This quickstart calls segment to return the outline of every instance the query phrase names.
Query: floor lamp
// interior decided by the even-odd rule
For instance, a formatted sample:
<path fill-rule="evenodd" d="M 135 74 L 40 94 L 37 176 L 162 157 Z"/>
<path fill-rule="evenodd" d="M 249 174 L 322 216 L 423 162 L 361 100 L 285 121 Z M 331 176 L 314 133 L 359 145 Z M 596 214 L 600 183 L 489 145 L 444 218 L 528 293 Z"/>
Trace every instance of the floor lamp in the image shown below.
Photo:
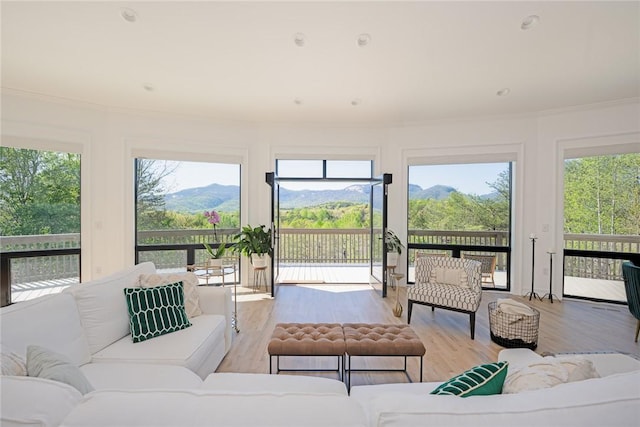
<path fill-rule="evenodd" d="M 538 238 L 532 233 L 529 237 L 532 243 L 532 274 L 531 287 L 531 291 L 525 295 L 525 298 L 528 294 L 529 298 L 529 302 L 532 298 L 532 297 L 536 298 L 542 301 L 542 298 L 535 292 L 534 288 L 535 266 L 535 242 Z"/>
<path fill-rule="evenodd" d="M 550 302 L 553 303 L 553 299 L 554 295 L 552 292 L 553 270 L 553 256 L 556 252 L 552 249 L 550 249 L 546 252 L 549 254 L 550 265 L 549 274 L 549 293 L 544 295 L 542 298 L 543 300 L 548 294 Z"/>

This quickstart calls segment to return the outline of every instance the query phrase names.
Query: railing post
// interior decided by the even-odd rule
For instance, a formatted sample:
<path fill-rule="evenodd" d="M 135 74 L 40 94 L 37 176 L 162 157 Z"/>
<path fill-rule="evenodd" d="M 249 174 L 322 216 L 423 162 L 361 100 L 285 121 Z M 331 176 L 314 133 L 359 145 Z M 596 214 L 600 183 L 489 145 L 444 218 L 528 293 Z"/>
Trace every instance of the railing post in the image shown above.
<path fill-rule="evenodd" d="M 0 306 L 8 306 L 11 302 L 11 286 L 10 279 L 11 275 L 10 268 L 10 257 L 1 256 L 0 259 Z"/>

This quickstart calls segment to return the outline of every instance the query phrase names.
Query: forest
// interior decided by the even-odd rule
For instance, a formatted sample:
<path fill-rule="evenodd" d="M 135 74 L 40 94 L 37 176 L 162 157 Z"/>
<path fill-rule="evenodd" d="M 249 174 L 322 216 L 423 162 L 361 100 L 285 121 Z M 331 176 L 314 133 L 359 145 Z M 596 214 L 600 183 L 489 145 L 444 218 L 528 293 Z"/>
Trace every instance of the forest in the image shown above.
<path fill-rule="evenodd" d="M 72 233 L 80 232 L 80 156 L 75 154 L 0 147 L 0 231 L 2 236 Z M 640 153 L 622 155 L 589 157 L 565 161 L 565 233 L 640 235 Z M 454 230 L 507 230 L 509 226 L 509 175 L 505 172 L 494 182 L 488 183 L 494 191 L 494 197 L 484 197 L 454 192 L 444 199 L 409 200 L 408 229 Z M 203 213 L 182 213 L 166 210 L 164 203 L 163 175 L 172 172 L 158 167 L 150 161 L 140 163 L 137 169 L 137 222 L 139 230 L 206 229 L 211 227 Z M 280 210 L 281 228 L 369 228 L 369 209 L 367 205 L 347 202 L 321 204 L 313 207 Z M 236 228 L 240 226 L 238 212 L 219 212 L 221 219 L 218 228 Z"/>

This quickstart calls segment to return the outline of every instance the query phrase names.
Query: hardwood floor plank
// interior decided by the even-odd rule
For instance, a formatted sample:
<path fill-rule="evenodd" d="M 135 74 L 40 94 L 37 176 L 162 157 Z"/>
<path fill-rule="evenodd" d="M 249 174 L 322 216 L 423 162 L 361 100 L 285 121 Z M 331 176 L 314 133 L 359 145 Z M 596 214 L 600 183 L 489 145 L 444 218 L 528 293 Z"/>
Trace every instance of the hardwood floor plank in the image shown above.
<path fill-rule="evenodd" d="M 615 351 L 640 356 L 640 344 L 633 341 L 636 320 L 629 312 L 626 306 L 565 299 L 561 302 L 537 301 L 493 291 L 485 291 L 476 318 L 476 340 L 471 340 L 469 334 L 469 315 L 437 309 L 433 312 L 427 306 L 414 306 L 411 326 L 426 346 L 423 377 L 425 381 L 443 381 L 477 364 L 495 361 L 502 347 L 490 340 L 487 304 L 499 298 L 509 297 L 536 308 L 541 312 L 537 353 Z M 303 284 L 299 285 L 278 285 L 276 299 L 271 298 L 265 293 L 256 293 L 247 288 L 238 287 L 238 307 L 240 334 L 235 334 L 233 346 L 219 367 L 217 372 L 269 372 L 268 341 L 277 322 L 321 322 L 406 323 L 407 306 L 404 287 L 400 288 L 401 300 L 404 310 L 401 318 L 393 317 L 392 310 L 396 295 L 392 290 L 389 297 L 382 299 L 369 285 L 355 284 Z M 353 385 L 408 381 L 403 373 L 354 373 L 352 377 Z M 286 358 L 287 367 L 300 369 L 306 367 L 327 369 L 335 366 L 335 358 L 298 358 Z M 401 359 L 375 358 L 357 358 L 358 366 L 375 367 L 390 366 L 394 368 L 402 365 Z M 416 381 L 419 377 L 419 362 L 417 358 L 408 358 L 409 375 Z M 337 378 L 337 373 L 296 373 L 306 375 L 316 375 Z"/>

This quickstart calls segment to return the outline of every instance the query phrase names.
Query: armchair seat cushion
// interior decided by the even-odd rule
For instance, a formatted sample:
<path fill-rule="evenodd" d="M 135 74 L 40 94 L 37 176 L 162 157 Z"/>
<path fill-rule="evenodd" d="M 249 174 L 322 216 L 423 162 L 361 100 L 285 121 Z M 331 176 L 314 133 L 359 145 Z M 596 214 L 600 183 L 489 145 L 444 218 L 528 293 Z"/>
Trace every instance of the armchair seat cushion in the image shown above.
<path fill-rule="evenodd" d="M 455 285 L 440 283 L 428 283 L 430 284 L 415 285 L 408 290 L 408 299 L 418 301 L 422 303 L 454 308 L 466 311 L 476 311 L 480 301 L 476 292 L 469 288 Z"/>

